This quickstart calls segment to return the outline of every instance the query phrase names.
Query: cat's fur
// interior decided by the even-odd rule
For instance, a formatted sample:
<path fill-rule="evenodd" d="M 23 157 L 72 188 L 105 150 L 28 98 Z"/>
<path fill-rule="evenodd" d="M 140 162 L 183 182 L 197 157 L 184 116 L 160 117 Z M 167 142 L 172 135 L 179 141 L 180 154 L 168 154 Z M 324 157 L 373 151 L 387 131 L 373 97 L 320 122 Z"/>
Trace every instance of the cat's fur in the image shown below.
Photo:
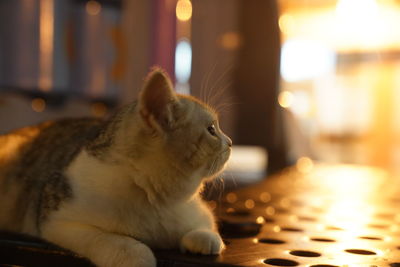
<path fill-rule="evenodd" d="M 198 193 L 203 181 L 215 177 L 223 168 L 230 154 L 232 142 L 218 127 L 217 116 L 213 110 L 195 98 L 174 94 L 170 81 L 161 69 L 155 69 L 148 77 L 137 102 L 123 108 L 108 121 L 92 119 L 76 119 L 47 122 L 40 125 L 21 129 L 0 137 L 0 228 L 38 236 L 85 256 L 98 266 L 105 267 L 125 266 L 156 267 L 156 261 L 150 248 L 179 248 L 183 251 L 205 254 L 218 254 L 225 247 L 216 229 L 213 216 L 202 201 Z"/>

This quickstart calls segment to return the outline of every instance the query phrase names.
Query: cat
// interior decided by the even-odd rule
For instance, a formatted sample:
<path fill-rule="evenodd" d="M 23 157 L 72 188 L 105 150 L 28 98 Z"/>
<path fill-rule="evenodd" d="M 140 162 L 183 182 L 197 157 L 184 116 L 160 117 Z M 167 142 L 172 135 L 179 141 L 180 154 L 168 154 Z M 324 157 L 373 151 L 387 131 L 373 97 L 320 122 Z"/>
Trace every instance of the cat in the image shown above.
<path fill-rule="evenodd" d="M 108 120 L 85 118 L 54 121 L 20 129 L 0 137 L 0 228 L 37 236 L 86 257 L 99 267 L 155 267 L 157 262 L 151 249 L 164 249 L 177 248 L 184 252 L 200 254 L 219 254 L 225 247 L 217 229 L 214 217 L 199 195 L 203 182 L 212 179 L 222 171 L 231 153 L 232 140 L 220 130 L 216 112 L 196 98 L 175 93 L 168 76 L 161 68 L 155 68 L 149 74 L 139 95 L 138 100 L 122 108 Z"/>

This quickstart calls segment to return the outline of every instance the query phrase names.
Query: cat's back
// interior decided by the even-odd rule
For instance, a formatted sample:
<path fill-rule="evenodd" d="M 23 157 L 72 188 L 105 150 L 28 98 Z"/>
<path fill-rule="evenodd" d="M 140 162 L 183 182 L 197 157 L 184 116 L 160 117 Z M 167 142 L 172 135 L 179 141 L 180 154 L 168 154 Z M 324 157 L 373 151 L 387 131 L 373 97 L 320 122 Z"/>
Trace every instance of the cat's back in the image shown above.
<path fill-rule="evenodd" d="M 38 209 L 40 204 L 40 197 L 48 197 L 41 194 L 45 186 L 51 186 L 56 188 L 48 188 L 49 190 L 60 189 L 64 197 L 68 192 L 68 183 L 62 175 L 63 171 L 68 167 L 72 160 L 76 157 L 83 147 L 100 134 L 102 129 L 103 121 L 96 119 L 84 118 L 82 119 L 67 119 L 45 122 L 38 125 L 22 128 L 0 136 L 0 226 L 7 228 L 23 228 L 26 215 L 34 209 Z"/>
<path fill-rule="evenodd" d="M 45 166 L 53 168 L 61 168 L 70 161 L 73 156 L 89 141 L 95 138 L 101 130 L 102 121 L 97 119 L 86 118 L 80 119 L 65 119 L 45 122 L 37 125 L 21 128 L 4 135 L 0 135 L 0 165 L 4 168 L 8 169 L 13 165 L 17 164 L 22 169 L 29 169 L 34 166 L 40 168 Z"/>

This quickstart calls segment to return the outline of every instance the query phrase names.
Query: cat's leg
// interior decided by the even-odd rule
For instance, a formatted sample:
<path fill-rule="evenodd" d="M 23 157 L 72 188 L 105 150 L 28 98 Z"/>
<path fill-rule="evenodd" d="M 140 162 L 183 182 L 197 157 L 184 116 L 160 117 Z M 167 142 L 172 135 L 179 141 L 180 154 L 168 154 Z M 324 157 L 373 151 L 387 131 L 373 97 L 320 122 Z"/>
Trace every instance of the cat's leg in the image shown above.
<path fill-rule="evenodd" d="M 215 255 L 221 253 L 225 246 L 219 234 L 211 230 L 207 229 L 197 229 L 189 232 L 184 235 L 181 240 L 181 250 L 184 252 L 188 251 L 192 253 L 198 253 L 206 255 L 211 255 L 209 254 Z"/>
<path fill-rule="evenodd" d="M 156 260 L 150 248 L 144 244 L 130 237 L 106 232 L 94 226 L 76 223 L 66 222 L 52 222 L 44 225 L 42 233 L 43 238 L 88 258 L 99 267 L 156 267 Z"/>

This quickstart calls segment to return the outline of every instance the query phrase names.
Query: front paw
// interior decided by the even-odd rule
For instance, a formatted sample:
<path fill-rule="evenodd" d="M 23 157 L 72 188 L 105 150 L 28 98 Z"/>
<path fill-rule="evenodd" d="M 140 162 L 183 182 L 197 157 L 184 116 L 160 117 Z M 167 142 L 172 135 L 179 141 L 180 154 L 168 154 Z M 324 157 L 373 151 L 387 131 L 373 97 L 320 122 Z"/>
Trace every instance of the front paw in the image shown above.
<path fill-rule="evenodd" d="M 118 265 L 116 266 L 143 267 L 156 267 L 157 263 L 153 253 L 150 248 L 143 244 L 138 243 L 140 244 L 135 244 L 134 249 L 130 249 L 130 251 L 126 251 L 128 255 L 128 256 L 125 260 L 123 265 Z"/>
<path fill-rule="evenodd" d="M 212 255 L 220 254 L 222 250 L 223 250 L 225 246 L 221 238 L 217 233 L 210 230 L 194 230 L 189 232 L 184 235 L 181 241 L 181 250 L 184 252 L 188 251 L 192 253 L 198 253 L 206 255 L 214 254 Z"/>
<path fill-rule="evenodd" d="M 109 253 L 98 254 L 95 262 L 97 266 L 102 267 L 156 267 L 157 263 L 153 253 L 149 247 L 142 243 L 128 240 L 128 242 L 122 242 L 109 251 Z"/>

